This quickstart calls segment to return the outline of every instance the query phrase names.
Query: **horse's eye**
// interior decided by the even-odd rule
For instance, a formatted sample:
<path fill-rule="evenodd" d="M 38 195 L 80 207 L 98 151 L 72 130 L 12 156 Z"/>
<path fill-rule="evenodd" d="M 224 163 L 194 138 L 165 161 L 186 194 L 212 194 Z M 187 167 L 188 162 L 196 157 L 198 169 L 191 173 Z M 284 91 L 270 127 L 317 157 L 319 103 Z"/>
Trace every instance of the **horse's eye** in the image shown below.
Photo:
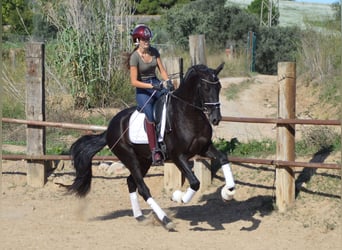
<path fill-rule="evenodd" d="M 204 84 L 204 86 L 203 86 L 205 91 L 209 91 L 210 90 L 210 86 L 209 88 L 208 84 Z"/>

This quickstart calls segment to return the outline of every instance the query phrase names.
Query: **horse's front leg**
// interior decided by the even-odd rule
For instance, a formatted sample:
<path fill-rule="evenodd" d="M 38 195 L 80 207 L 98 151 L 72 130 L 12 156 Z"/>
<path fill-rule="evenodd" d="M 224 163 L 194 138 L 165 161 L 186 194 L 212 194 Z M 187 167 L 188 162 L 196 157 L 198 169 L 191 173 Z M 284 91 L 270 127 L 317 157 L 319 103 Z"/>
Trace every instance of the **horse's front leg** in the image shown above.
<path fill-rule="evenodd" d="M 191 165 L 190 163 L 185 156 L 181 156 L 177 159 L 173 161 L 181 172 L 182 172 L 189 182 L 190 186 L 186 191 L 187 192 L 183 192 L 179 190 L 174 191 L 173 195 L 172 196 L 172 200 L 181 203 L 187 203 L 191 201 L 195 194 L 199 189 L 200 187 L 200 183 L 196 176 L 194 174 L 191 169 Z"/>
<path fill-rule="evenodd" d="M 235 194 L 235 184 L 234 179 L 229 160 L 228 159 L 227 155 L 216 149 L 213 144 L 211 144 L 208 149 L 203 156 L 208 157 L 212 159 L 218 160 L 221 166 L 224 176 L 226 184 L 225 185 L 222 189 L 221 192 L 222 199 L 225 201 L 230 201 L 228 200 L 234 199 L 233 198 Z"/>

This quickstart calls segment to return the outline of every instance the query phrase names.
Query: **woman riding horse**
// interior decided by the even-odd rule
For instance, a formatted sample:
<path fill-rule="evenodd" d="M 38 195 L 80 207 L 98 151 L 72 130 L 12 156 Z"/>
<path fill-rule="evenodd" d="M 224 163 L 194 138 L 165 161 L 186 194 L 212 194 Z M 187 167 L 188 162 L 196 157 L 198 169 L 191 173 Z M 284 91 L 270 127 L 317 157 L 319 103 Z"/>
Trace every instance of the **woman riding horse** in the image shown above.
<path fill-rule="evenodd" d="M 235 184 L 227 155 L 222 153 L 214 147 L 212 140 L 212 129 L 211 124 L 218 125 L 221 119 L 219 96 L 221 85 L 217 76 L 223 67 L 223 63 L 216 69 L 211 69 L 203 65 L 192 66 L 187 72 L 179 88 L 168 94 L 167 113 L 169 120 L 169 132 L 164 135 L 167 159 L 173 162 L 189 181 L 190 187 L 184 192 L 176 190 L 173 196 L 174 201 L 188 203 L 199 189 L 200 183 L 192 170 L 191 158 L 197 155 L 217 160 L 221 164 L 226 184 L 221 190 L 221 195 L 224 201 L 232 199 L 235 192 Z M 139 205 L 137 191 L 149 205 L 166 228 L 170 229 L 174 227 L 171 221 L 153 198 L 148 187 L 144 181 L 144 177 L 148 171 L 152 163 L 150 150 L 148 144 L 136 144 L 131 141 L 127 132 L 131 115 L 136 111 L 136 107 L 131 107 L 120 112 L 112 118 L 106 131 L 96 135 L 86 135 L 78 139 L 71 147 L 71 153 L 76 171 L 76 177 L 73 184 L 69 187 L 69 191 L 74 192 L 80 197 L 84 197 L 90 190 L 92 174 L 92 159 L 94 155 L 107 145 L 111 150 L 130 171 L 127 181 L 128 189 L 134 217 L 139 221 L 145 218 Z"/>

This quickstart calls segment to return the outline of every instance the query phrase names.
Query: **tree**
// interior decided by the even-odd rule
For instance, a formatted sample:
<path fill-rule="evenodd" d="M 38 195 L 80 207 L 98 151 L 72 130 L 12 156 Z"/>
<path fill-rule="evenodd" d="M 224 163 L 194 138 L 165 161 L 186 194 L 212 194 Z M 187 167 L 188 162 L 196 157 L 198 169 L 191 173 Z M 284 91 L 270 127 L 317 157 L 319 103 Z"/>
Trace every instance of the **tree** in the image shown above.
<path fill-rule="evenodd" d="M 21 35 L 27 35 L 31 33 L 32 29 L 33 19 L 32 20 L 33 13 L 29 1 L 21 0 L 2 0 L 2 17 L 3 25 L 7 26 L 6 32 L 11 33 L 15 33 Z"/>
<path fill-rule="evenodd" d="M 160 14 L 164 11 L 162 10 L 167 10 L 176 5 L 177 4 L 184 4 L 189 2 L 192 0 L 138 0 L 136 4 L 136 14 L 144 14 L 153 15 Z"/>
<path fill-rule="evenodd" d="M 167 30 L 168 39 L 173 41 L 177 45 L 184 49 L 188 49 L 188 39 L 189 35 L 200 34 L 205 34 L 207 45 L 212 48 L 224 48 L 227 40 L 233 40 L 238 44 L 245 44 L 246 35 L 249 30 L 256 30 L 258 27 L 258 22 L 256 17 L 235 6 L 225 7 L 225 0 L 215 0 L 209 1 L 203 0 L 199 0 L 182 6 L 178 6 L 173 8 L 162 16 L 160 24 L 163 25 L 163 29 Z"/>
<path fill-rule="evenodd" d="M 49 24 L 45 18 L 40 10 L 40 6 L 50 1 L 48 0 L 34 0 L 30 1 L 26 0 L 3 0 L 2 7 L 3 25 L 6 25 L 4 40 L 6 40 L 9 34 L 13 34 L 21 36 L 31 36 L 35 38 L 39 37 L 42 38 L 50 38 L 55 37 L 57 31 L 55 27 Z"/>
<path fill-rule="evenodd" d="M 271 0 L 253 0 L 249 6 L 248 4 L 247 10 L 249 13 L 254 14 L 260 19 L 261 12 L 261 10 L 263 15 L 261 18 L 263 19 L 259 21 L 269 20 L 268 19 L 269 5 Z M 272 6 L 272 17 L 274 17 L 271 21 L 271 26 L 274 26 L 279 24 L 279 13 L 275 6 L 273 4 Z M 262 4 L 263 2 L 264 1 L 265 1 L 266 5 L 266 6 Z"/>

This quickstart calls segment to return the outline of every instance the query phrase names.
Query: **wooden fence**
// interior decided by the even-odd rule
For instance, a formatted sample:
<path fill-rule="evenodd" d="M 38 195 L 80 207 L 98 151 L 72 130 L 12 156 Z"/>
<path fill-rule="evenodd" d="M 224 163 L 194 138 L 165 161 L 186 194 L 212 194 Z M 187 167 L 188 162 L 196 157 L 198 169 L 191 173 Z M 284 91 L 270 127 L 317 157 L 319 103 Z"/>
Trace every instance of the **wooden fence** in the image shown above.
<path fill-rule="evenodd" d="M 272 123 L 277 125 L 277 150 L 276 159 L 272 160 L 234 157 L 230 157 L 230 161 L 234 163 L 244 163 L 274 165 L 276 168 L 276 200 L 279 210 L 283 211 L 293 204 L 295 195 L 294 167 L 302 167 L 336 169 L 341 169 L 340 164 L 328 164 L 318 163 L 296 162 L 294 158 L 295 124 L 328 125 L 341 125 L 341 122 L 337 120 L 311 120 L 295 119 L 296 73 L 295 63 L 289 62 L 282 62 L 278 64 L 278 119 L 268 118 L 223 117 L 222 122 L 261 123 Z M 90 125 L 65 123 L 49 122 L 45 121 L 44 109 L 44 45 L 40 43 L 35 43 L 27 45 L 26 59 L 28 68 L 27 77 L 27 104 L 26 111 L 28 120 L 2 118 L 2 122 L 22 124 L 27 124 L 27 155 L 9 155 L 3 154 L 2 159 L 14 160 L 25 159 L 27 163 L 27 170 L 28 184 L 37 187 L 43 187 L 46 181 L 46 166 L 48 161 L 57 160 L 71 160 L 70 156 L 60 155 L 45 155 L 45 127 L 56 127 L 66 129 L 74 129 L 94 131 L 103 131 L 107 127 Z M 167 189 L 174 188 L 179 188 L 182 184 L 184 179 L 177 168 L 170 163 L 166 163 L 164 170 L 164 185 Z M 198 158 L 194 160 L 194 172 L 201 182 L 201 189 L 206 188 L 211 182 L 211 174 L 208 168 L 210 164 L 206 159 Z M 93 160 L 118 160 L 115 156 L 95 156 Z"/>

